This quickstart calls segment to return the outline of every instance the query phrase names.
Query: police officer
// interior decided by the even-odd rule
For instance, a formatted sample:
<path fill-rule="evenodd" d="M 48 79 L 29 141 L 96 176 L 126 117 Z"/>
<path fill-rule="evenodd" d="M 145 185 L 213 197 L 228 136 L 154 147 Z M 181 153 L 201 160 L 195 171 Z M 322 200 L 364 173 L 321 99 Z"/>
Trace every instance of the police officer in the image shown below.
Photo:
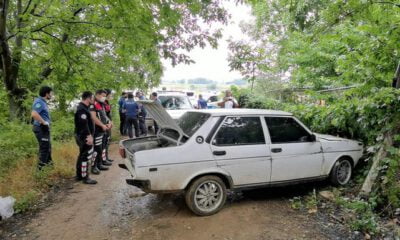
<path fill-rule="evenodd" d="M 79 155 L 77 160 L 76 169 L 76 179 L 80 181 L 81 179 L 84 184 L 96 184 L 97 181 L 89 178 L 89 164 L 92 159 L 93 153 L 93 142 L 94 126 L 89 109 L 89 107 L 93 102 L 93 92 L 87 91 L 82 93 L 81 101 L 78 106 L 76 111 L 74 120 L 75 124 L 75 134 L 76 142 L 79 147 Z"/>
<path fill-rule="evenodd" d="M 110 128 L 110 125 L 108 124 L 109 120 L 105 112 L 104 104 L 103 104 L 106 99 L 106 92 L 103 90 L 97 90 L 95 95 L 95 99 L 94 104 L 90 105 L 91 116 L 93 120 L 95 125 L 94 144 L 95 160 L 92 166 L 91 172 L 94 174 L 100 174 L 100 170 L 109 170 L 105 165 L 110 165 L 112 164 L 104 159 L 105 152 L 103 147 L 104 143 L 105 132 Z"/>
<path fill-rule="evenodd" d="M 160 105 L 162 105 L 161 101 L 158 97 L 158 96 L 157 92 L 154 92 L 150 95 L 150 99 L 154 101 L 156 103 Z M 159 129 L 158 125 L 156 121 L 154 121 L 154 126 L 155 134 L 157 134 Z"/>
<path fill-rule="evenodd" d="M 47 86 L 40 87 L 39 96 L 33 102 L 31 115 L 33 119 L 33 131 L 38 141 L 39 145 L 39 155 L 38 170 L 42 169 L 45 165 L 52 165 L 51 149 L 50 132 L 50 126 L 51 120 L 47 103 L 53 96 L 53 92 L 51 87 Z"/>
<path fill-rule="evenodd" d="M 145 121 L 147 114 L 147 113 L 143 105 L 144 104 L 138 103 L 139 110 L 138 114 L 139 126 L 140 131 L 140 135 L 142 135 L 146 136 L 147 134 L 147 127 Z M 136 96 L 138 100 L 145 100 L 143 93 L 138 91 L 137 93 L 136 91 Z"/>
<path fill-rule="evenodd" d="M 123 108 L 126 114 L 126 118 L 128 131 L 129 138 L 133 138 L 133 134 L 132 125 L 134 125 L 135 131 L 135 136 L 138 137 L 139 137 L 139 133 L 138 116 L 139 108 L 138 104 L 134 101 L 133 95 L 132 93 L 128 93 L 128 100 L 126 100 L 123 106 Z"/>
<path fill-rule="evenodd" d="M 125 101 L 127 97 L 127 93 L 126 92 L 122 92 L 122 94 L 119 100 L 118 101 L 119 108 L 120 124 L 120 132 L 121 136 L 126 135 L 126 125 L 125 112 L 123 112 L 123 106 Z"/>
<path fill-rule="evenodd" d="M 109 148 L 111 137 L 111 130 L 113 126 L 112 117 L 111 106 L 110 102 L 112 99 L 112 91 L 109 89 L 105 89 L 106 93 L 106 99 L 104 103 L 105 111 L 109 121 L 110 128 L 106 131 L 106 135 L 104 138 L 104 146 L 103 146 L 105 150 L 105 158 L 108 162 L 112 162 L 113 160 L 109 158 Z"/>

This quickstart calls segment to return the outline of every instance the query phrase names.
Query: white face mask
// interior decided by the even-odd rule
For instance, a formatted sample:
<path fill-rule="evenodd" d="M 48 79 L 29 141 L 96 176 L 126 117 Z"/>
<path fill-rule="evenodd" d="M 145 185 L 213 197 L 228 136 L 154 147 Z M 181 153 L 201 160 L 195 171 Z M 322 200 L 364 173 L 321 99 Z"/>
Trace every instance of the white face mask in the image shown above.
<path fill-rule="evenodd" d="M 98 100 L 101 102 L 105 102 L 106 98 L 107 97 L 102 97 Z"/>

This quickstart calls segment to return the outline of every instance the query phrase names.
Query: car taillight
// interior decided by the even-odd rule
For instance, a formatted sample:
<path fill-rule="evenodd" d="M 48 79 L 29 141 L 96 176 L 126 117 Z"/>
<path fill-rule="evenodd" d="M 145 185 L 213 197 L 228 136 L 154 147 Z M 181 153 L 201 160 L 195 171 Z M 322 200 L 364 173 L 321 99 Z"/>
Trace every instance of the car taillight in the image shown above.
<path fill-rule="evenodd" d="M 120 156 L 123 158 L 126 158 L 126 153 L 125 148 L 121 147 L 119 149 Z"/>

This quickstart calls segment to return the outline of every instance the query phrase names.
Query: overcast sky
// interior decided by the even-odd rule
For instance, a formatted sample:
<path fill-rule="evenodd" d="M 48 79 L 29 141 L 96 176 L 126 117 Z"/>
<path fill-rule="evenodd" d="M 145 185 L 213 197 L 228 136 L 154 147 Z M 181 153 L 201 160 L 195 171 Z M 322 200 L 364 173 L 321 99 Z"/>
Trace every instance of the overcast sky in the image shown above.
<path fill-rule="evenodd" d="M 167 81 L 185 79 L 191 79 L 201 77 L 221 82 L 231 81 L 242 77 L 239 72 L 235 71 L 230 72 L 227 59 L 228 55 L 228 45 L 226 40 L 231 37 L 234 39 L 243 39 L 244 37 L 240 29 L 239 25 L 241 21 L 248 21 L 251 17 L 251 10 L 249 6 L 243 5 L 237 5 L 232 1 L 225 1 L 224 4 L 231 15 L 230 23 L 226 26 L 222 26 L 223 30 L 223 37 L 219 41 L 219 45 L 218 49 L 214 49 L 208 46 L 203 49 L 199 47 L 194 49 L 188 54 L 196 63 L 188 65 L 182 64 L 173 67 L 168 60 L 163 62 L 165 69 L 162 79 Z"/>

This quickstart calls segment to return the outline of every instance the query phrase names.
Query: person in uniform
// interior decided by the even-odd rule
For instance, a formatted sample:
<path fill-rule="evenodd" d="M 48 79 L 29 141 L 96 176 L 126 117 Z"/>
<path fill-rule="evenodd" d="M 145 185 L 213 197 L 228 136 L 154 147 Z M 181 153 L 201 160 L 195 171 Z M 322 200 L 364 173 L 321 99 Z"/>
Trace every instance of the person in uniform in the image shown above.
<path fill-rule="evenodd" d="M 199 98 L 197 104 L 197 108 L 200 109 L 207 109 L 207 101 L 203 99 L 203 98 L 202 94 L 199 94 Z"/>
<path fill-rule="evenodd" d="M 150 99 L 157 103 L 157 104 L 162 105 L 161 101 L 158 97 L 158 96 L 157 92 L 153 92 L 150 96 Z M 159 129 L 158 125 L 156 121 L 154 121 L 154 126 L 155 134 L 157 135 Z"/>
<path fill-rule="evenodd" d="M 134 126 L 135 132 L 135 137 L 139 137 L 139 131 L 138 116 L 139 108 L 138 104 L 134 101 L 134 98 L 132 93 L 128 93 L 128 100 L 125 101 L 123 108 L 126 114 L 126 118 L 128 131 L 129 138 L 133 138 L 133 132 L 132 125 Z"/>
<path fill-rule="evenodd" d="M 107 165 L 111 165 L 111 163 L 105 160 L 105 152 L 103 147 L 104 143 L 105 132 L 110 128 L 109 121 L 105 111 L 104 104 L 103 104 L 106 99 L 106 92 L 103 90 L 97 90 L 95 95 L 95 99 L 94 104 L 90 105 L 91 116 L 94 122 L 95 126 L 94 143 L 95 161 L 93 162 L 91 172 L 94 174 L 100 174 L 100 170 L 108 170 Z"/>
<path fill-rule="evenodd" d="M 122 94 L 119 100 L 118 101 L 119 110 L 120 122 L 120 132 L 121 136 L 122 136 L 126 135 L 126 130 L 127 132 L 126 125 L 126 121 L 125 112 L 123 112 L 123 108 L 124 102 L 125 102 L 127 97 L 127 93 L 126 92 L 122 92 Z"/>
<path fill-rule="evenodd" d="M 106 131 L 104 139 L 105 158 L 108 162 L 113 162 L 113 160 L 109 158 L 109 148 L 111 137 L 112 127 L 113 127 L 111 107 L 110 101 L 112 100 L 112 91 L 109 89 L 105 89 L 106 93 L 106 99 L 104 103 L 105 111 L 109 121 L 110 128 Z"/>
<path fill-rule="evenodd" d="M 53 96 L 53 91 L 51 87 L 47 86 L 42 86 L 39 91 L 39 97 L 35 98 L 34 102 L 33 102 L 31 115 L 33 120 L 33 131 L 36 137 L 39 144 L 39 154 L 38 169 L 41 170 L 45 166 L 52 165 L 51 149 L 50 132 L 50 128 L 51 120 L 47 103 L 47 101 L 51 100 Z"/>
<path fill-rule="evenodd" d="M 74 120 L 75 126 L 75 136 L 76 142 L 79 147 L 79 153 L 76 166 L 76 179 L 83 182 L 85 184 L 96 184 L 97 181 L 89 178 L 89 174 L 88 170 L 90 162 L 93 157 L 93 142 L 94 126 L 89 109 L 89 106 L 94 103 L 93 97 L 93 93 L 89 91 L 86 91 L 82 93 L 81 101 L 78 106 L 76 111 Z"/>
<path fill-rule="evenodd" d="M 147 127 L 145 122 L 147 114 L 146 110 L 145 109 L 143 104 L 139 103 L 138 104 L 139 109 L 138 116 L 139 123 L 140 135 L 148 136 L 147 135 Z M 138 91 L 137 93 L 136 91 L 136 96 L 138 100 L 145 100 L 143 93 Z"/>

